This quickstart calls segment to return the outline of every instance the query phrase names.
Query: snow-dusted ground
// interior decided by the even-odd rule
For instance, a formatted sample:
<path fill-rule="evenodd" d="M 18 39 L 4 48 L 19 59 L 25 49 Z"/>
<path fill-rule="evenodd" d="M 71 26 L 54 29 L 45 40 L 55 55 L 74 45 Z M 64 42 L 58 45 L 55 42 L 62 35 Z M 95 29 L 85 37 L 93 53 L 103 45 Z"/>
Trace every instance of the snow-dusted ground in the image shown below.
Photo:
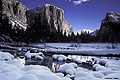
<path fill-rule="evenodd" d="M 49 53 L 54 53 L 58 54 L 56 53 L 67 54 L 74 54 L 89 55 L 99 55 L 97 56 L 102 55 L 112 55 L 110 54 L 115 55 L 120 55 L 120 44 L 118 43 L 113 45 L 115 46 L 114 50 L 112 47 L 112 43 L 79 43 L 81 44 L 77 43 L 46 43 L 45 46 L 46 44 L 46 48 L 42 51 Z M 39 47 L 39 44 L 38 45 Z"/>

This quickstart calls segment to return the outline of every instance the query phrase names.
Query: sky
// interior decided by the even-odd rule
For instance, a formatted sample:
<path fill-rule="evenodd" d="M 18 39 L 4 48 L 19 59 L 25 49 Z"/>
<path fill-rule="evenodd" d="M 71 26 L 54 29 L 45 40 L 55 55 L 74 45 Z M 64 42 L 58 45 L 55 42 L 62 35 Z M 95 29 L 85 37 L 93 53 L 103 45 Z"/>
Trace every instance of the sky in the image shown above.
<path fill-rule="evenodd" d="M 70 24 L 72 26 L 75 33 L 79 31 L 84 29 L 89 30 L 95 31 L 95 30 L 100 28 L 101 22 L 105 17 L 107 12 L 111 11 L 114 12 L 120 12 L 120 0 L 17 0 L 20 1 L 28 8 L 33 8 L 46 4 L 51 4 L 60 8 L 64 10 L 64 16 L 65 18 Z"/>

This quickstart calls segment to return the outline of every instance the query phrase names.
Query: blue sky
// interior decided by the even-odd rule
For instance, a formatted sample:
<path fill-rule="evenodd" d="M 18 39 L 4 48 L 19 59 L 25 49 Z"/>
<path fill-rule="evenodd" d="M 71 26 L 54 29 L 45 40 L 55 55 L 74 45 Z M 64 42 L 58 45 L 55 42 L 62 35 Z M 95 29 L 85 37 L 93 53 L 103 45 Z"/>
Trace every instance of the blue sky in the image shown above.
<path fill-rule="evenodd" d="M 74 32 L 77 32 L 78 30 L 89 29 L 93 31 L 100 28 L 101 20 L 105 18 L 105 16 L 108 11 L 119 12 L 120 12 L 120 0 L 17 0 L 20 1 L 27 7 L 30 8 L 34 8 L 41 5 L 47 4 L 51 4 L 56 6 L 64 10 L 64 16 L 66 20 L 70 23 L 73 28 Z"/>

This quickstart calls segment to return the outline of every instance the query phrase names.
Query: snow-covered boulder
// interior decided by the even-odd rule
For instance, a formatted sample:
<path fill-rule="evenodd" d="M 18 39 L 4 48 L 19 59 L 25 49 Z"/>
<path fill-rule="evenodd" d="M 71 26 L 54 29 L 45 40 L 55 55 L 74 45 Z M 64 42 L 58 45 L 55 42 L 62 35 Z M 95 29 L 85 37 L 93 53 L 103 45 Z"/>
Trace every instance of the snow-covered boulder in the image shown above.
<path fill-rule="evenodd" d="M 93 77 L 99 78 L 103 78 L 105 76 L 101 73 L 96 71 L 91 73 L 95 76 Z"/>
<path fill-rule="evenodd" d="M 109 69 L 103 66 L 98 66 L 95 68 L 96 70 L 97 71 L 103 70 L 101 71 L 106 70 L 107 70 Z"/>
<path fill-rule="evenodd" d="M 45 59 L 41 56 L 36 56 L 34 57 L 38 60 L 42 60 Z"/>
<path fill-rule="evenodd" d="M 99 64 L 95 64 L 94 63 L 93 68 L 95 68 L 99 66 L 101 65 Z"/>
<path fill-rule="evenodd" d="M 74 79 L 75 80 L 90 80 L 84 77 L 79 77 Z"/>
<path fill-rule="evenodd" d="M 64 74 L 62 73 L 56 73 L 56 74 L 51 72 L 49 68 L 45 67 L 46 66 L 35 65 L 21 66 L 19 60 L 17 59 L 12 59 L 14 60 L 4 61 L 0 61 L 0 80 L 70 80 L 70 78 L 64 77 Z M 70 73 L 68 72 L 73 73 L 70 69 L 71 69 L 70 67 L 69 70 L 65 71 L 67 72 Z M 71 64 L 72 68 L 74 68 L 73 66 L 72 66 Z"/>
<path fill-rule="evenodd" d="M 74 75 L 76 71 L 72 65 L 70 64 L 65 64 L 57 71 L 64 73 L 71 75 Z"/>
<path fill-rule="evenodd" d="M 62 73 L 56 73 L 56 75 L 63 78 L 64 76 L 64 74 Z"/>
<path fill-rule="evenodd" d="M 105 64 L 105 67 L 110 67 L 110 65 L 120 65 L 120 62 L 115 60 L 111 61 L 110 61 Z"/>
<path fill-rule="evenodd" d="M 90 73 L 86 72 L 79 72 L 75 74 L 75 79 L 73 80 L 87 80 L 89 79 L 85 78 L 86 76 L 91 75 Z"/>
<path fill-rule="evenodd" d="M 75 68 L 77 68 L 79 66 L 75 63 L 69 63 Z"/>
<path fill-rule="evenodd" d="M 14 56 L 7 52 L 0 52 L 0 61 L 7 61 L 15 58 L 14 57 Z"/>
<path fill-rule="evenodd" d="M 96 62 L 100 60 L 100 58 L 94 58 L 94 62 L 95 60 Z"/>
<path fill-rule="evenodd" d="M 105 65 L 108 61 L 108 59 L 99 59 L 101 60 L 97 61 L 97 64 Z"/>
<path fill-rule="evenodd" d="M 44 57 L 43 53 L 42 52 L 36 53 L 30 53 L 30 51 L 28 51 L 28 53 L 27 51 L 25 55 L 27 59 L 29 59 L 33 57 L 35 58 L 36 56 L 40 56 Z"/>
<path fill-rule="evenodd" d="M 116 78 L 115 80 L 120 80 L 120 72 L 116 73 L 113 73 L 108 75 L 104 77 L 104 79 L 111 78 L 113 79 Z"/>
<path fill-rule="evenodd" d="M 62 55 L 56 55 L 56 54 L 52 56 L 53 58 L 54 59 L 60 61 L 66 61 L 67 60 L 66 56 Z"/>
<path fill-rule="evenodd" d="M 27 65 L 29 66 L 25 66 L 22 70 L 24 71 L 35 70 L 39 70 L 44 71 L 42 70 L 50 71 L 50 69 L 46 67 L 37 65 Z"/>
<path fill-rule="evenodd" d="M 18 65 L 19 67 L 20 63 L 18 59 L 12 59 L 14 60 L 10 60 L 5 63 L 10 64 L 17 66 Z"/>
<path fill-rule="evenodd" d="M 65 79 L 60 77 L 55 75 L 56 74 L 50 73 L 52 74 L 46 74 L 43 73 L 36 75 L 38 79 L 39 80 L 67 80 Z M 69 78 L 69 80 L 70 80 L 70 79 Z"/>
<path fill-rule="evenodd" d="M 113 70 L 120 70 L 120 65 L 115 65 L 111 64 L 107 67 Z"/>
<path fill-rule="evenodd" d="M 88 72 L 89 74 L 89 70 L 81 67 L 77 67 L 76 69 L 77 73 L 82 72 Z"/>
<path fill-rule="evenodd" d="M 102 71 L 99 71 L 105 75 L 112 74 L 112 73 L 116 73 L 118 71 L 110 70 L 106 70 Z"/>
<path fill-rule="evenodd" d="M 5 72 L 7 73 L 2 73 L 4 74 L 0 75 L 0 80 L 18 80 L 22 75 L 20 73 L 14 72 Z"/>
<path fill-rule="evenodd" d="M 32 74 L 27 74 L 25 75 L 24 75 L 17 80 L 38 80 L 36 76 Z"/>

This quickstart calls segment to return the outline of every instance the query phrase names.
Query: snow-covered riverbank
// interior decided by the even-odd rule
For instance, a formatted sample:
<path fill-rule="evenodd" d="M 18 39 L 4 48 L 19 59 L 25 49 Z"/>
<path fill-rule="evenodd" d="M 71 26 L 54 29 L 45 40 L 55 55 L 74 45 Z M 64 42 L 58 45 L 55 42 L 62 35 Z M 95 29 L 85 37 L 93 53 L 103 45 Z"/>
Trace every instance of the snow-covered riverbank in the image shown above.
<path fill-rule="evenodd" d="M 52 73 L 49 68 L 45 67 L 46 66 L 36 65 L 31 65 L 23 66 L 19 60 L 20 59 L 15 59 L 14 56 L 13 57 L 10 53 L 4 52 L 0 52 L 0 80 L 72 80 L 70 79 L 79 80 L 111 80 L 109 79 L 115 80 L 119 80 L 120 78 L 120 60 L 109 59 L 102 57 L 104 58 L 93 58 L 90 60 L 88 61 L 95 62 L 95 64 L 93 66 L 95 70 L 95 71 L 90 70 L 80 67 L 75 63 L 67 63 L 62 66 L 58 71 L 58 73 Z M 65 56 L 61 56 L 64 58 L 65 58 Z M 55 55 L 54 57 L 56 57 Z"/>
<path fill-rule="evenodd" d="M 4 48 L 0 50 L 0 80 L 72 80 L 70 79 L 79 80 L 120 80 L 120 59 L 119 57 L 111 59 L 110 59 L 106 57 L 92 57 L 88 59 L 86 56 L 87 59 L 82 61 L 81 59 L 76 59 L 81 57 L 77 57 L 71 56 L 71 59 L 64 55 L 67 54 L 75 54 L 94 55 L 99 55 L 97 56 L 112 54 L 111 56 L 112 58 L 112 55 L 119 55 L 120 53 L 120 45 L 116 45 L 118 46 L 114 49 L 113 50 L 110 46 L 110 44 L 83 44 L 77 46 L 77 48 L 75 43 L 75 45 L 59 43 L 53 44 L 54 43 L 48 44 L 48 43 L 43 45 L 43 44 L 35 45 L 31 47 L 14 47 L 3 45 Z M 32 59 L 39 62 L 40 60 L 44 60 L 45 56 L 43 52 L 47 52 L 47 54 L 52 53 L 56 53 L 56 55 L 54 55 L 50 58 L 53 58 L 53 60 L 57 60 L 58 62 L 67 61 L 68 59 L 72 62 L 66 63 L 61 65 L 57 71 L 57 73 L 53 73 L 50 69 L 42 65 L 24 65 L 25 63 L 25 58 L 21 59 L 13 57 L 16 55 L 22 55 L 28 59 Z M 94 71 L 92 70 L 87 69 L 83 67 L 78 66 L 78 64 L 83 64 L 83 61 L 87 62 L 91 65 L 93 65 Z M 2 52 L 2 50 L 8 51 L 13 50 L 15 50 L 14 56 L 12 55 L 8 52 Z M 45 48 L 41 48 L 41 45 L 44 47 Z M 63 55 L 59 55 L 60 52 Z M 16 52 L 17 50 L 18 52 L 18 53 Z M 39 47 L 40 45 L 40 49 Z M 36 46 L 38 47 L 35 47 Z"/>

